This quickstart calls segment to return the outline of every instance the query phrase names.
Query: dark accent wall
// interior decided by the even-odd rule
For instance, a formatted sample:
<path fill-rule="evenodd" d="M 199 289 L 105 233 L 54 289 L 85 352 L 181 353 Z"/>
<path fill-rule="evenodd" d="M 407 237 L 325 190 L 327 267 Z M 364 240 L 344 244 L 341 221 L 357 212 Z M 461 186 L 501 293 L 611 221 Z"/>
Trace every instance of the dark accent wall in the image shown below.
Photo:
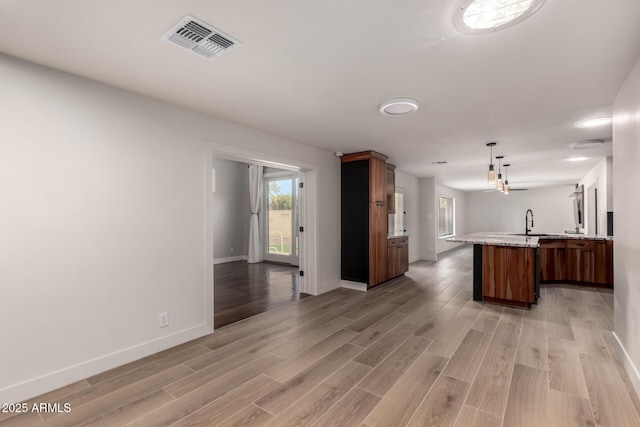
<path fill-rule="evenodd" d="M 341 239 L 342 243 L 341 260 L 341 279 L 346 280 L 368 283 L 369 273 L 369 231 L 368 227 L 369 221 L 369 159 L 360 161 L 346 162 L 341 164 Z"/>

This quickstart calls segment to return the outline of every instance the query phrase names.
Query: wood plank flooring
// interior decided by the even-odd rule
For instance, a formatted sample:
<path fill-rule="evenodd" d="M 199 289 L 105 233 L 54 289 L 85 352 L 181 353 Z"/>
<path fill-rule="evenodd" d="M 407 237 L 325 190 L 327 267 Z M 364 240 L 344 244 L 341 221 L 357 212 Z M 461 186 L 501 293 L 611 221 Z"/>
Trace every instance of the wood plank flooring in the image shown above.
<path fill-rule="evenodd" d="M 560 285 L 542 286 L 540 303 L 528 311 L 474 302 L 471 298 L 472 252 L 468 247 L 452 251 L 437 262 L 415 262 L 405 277 L 366 293 L 343 289 L 296 301 L 218 329 L 213 334 L 34 398 L 30 402 L 71 403 L 71 413 L 16 415 L 0 414 L 0 426 L 319 426 L 497 426 L 640 426 L 639 401 L 612 345 L 610 290 Z"/>
<path fill-rule="evenodd" d="M 291 266 L 266 262 L 250 264 L 244 261 L 238 261 L 214 265 L 214 326 L 218 328 L 270 310 L 285 304 L 299 300 L 298 268 Z"/>

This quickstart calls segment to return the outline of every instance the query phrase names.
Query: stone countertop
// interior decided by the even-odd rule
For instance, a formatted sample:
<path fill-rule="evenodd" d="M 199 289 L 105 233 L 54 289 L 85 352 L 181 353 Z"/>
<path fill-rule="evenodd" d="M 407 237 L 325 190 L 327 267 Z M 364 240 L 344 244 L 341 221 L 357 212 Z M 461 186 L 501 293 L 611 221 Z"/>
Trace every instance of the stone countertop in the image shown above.
<path fill-rule="evenodd" d="M 564 233 L 555 233 L 541 236 L 537 236 L 541 239 L 564 239 L 589 240 L 593 240 L 614 241 L 614 236 L 608 236 L 588 234 Z"/>
<path fill-rule="evenodd" d="M 499 232 L 480 232 L 471 234 L 458 236 L 447 239 L 447 241 L 471 244 L 493 245 L 498 246 L 527 247 L 535 248 L 539 246 L 539 239 L 562 239 L 564 240 L 571 239 L 586 240 L 584 239 L 595 240 L 613 240 L 613 237 L 607 236 L 561 233 L 538 236 L 528 236 Z"/>
<path fill-rule="evenodd" d="M 466 243 L 469 244 L 475 244 L 499 246 L 526 247 L 534 248 L 538 247 L 538 237 L 532 237 L 520 236 L 504 233 L 498 233 L 481 232 L 472 234 L 456 236 L 446 239 L 446 241 Z"/>
<path fill-rule="evenodd" d="M 407 233 L 401 233 L 399 234 L 391 235 L 387 235 L 387 239 L 392 239 L 397 238 L 408 237 L 411 235 Z"/>

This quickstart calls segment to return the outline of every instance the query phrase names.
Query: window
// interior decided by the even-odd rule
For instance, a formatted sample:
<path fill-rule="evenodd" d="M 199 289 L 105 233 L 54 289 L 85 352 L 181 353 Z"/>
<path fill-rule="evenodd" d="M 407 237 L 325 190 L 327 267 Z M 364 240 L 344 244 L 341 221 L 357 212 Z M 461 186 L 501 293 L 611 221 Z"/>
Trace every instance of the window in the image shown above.
<path fill-rule="evenodd" d="M 388 230 L 388 234 L 392 236 L 402 234 L 406 232 L 404 224 L 405 224 L 405 204 L 404 200 L 405 194 L 405 189 L 398 187 L 395 191 L 395 214 L 389 214 Z"/>
<path fill-rule="evenodd" d="M 454 226 L 455 219 L 454 198 L 442 196 L 439 196 L 438 223 L 438 237 L 445 237 L 454 235 L 455 231 Z"/>

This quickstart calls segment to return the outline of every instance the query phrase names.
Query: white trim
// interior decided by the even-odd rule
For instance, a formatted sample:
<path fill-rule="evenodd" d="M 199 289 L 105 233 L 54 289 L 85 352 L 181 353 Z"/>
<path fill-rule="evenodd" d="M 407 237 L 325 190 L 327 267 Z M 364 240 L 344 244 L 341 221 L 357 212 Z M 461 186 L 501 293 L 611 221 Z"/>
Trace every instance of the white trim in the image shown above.
<path fill-rule="evenodd" d="M 437 200 L 436 201 L 436 209 L 437 215 L 436 215 L 438 219 L 436 223 L 436 232 L 437 240 L 443 238 L 449 238 L 456 235 L 456 200 L 455 196 L 441 194 L 437 192 L 436 196 Z M 438 228 L 440 212 L 439 206 L 440 198 L 452 199 L 452 234 L 440 236 L 438 233 Z"/>
<path fill-rule="evenodd" d="M 301 222 L 305 229 L 299 250 L 302 255 L 299 259 L 299 269 L 305 272 L 305 276 L 300 278 L 300 291 L 313 295 L 318 295 L 327 291 L 337 288 L 338 284 L 328 283 L 319 283 L 318 277 L 319 253 L 317 245 L 318 226 L 317 217 L 318 206 L 317 199 L 318 195 L 317 186 L 317 167 L 315 168 L 306 170 L 301 177 L 305 186 L 304 191 Z"/>
<path fill-rule="evenodd" d="M 360 291 L 364 291 L 365 293 L 368 289 L 367 290 L 367 285 L 366 283 L 350 281 L 346 280 L 341 280 L 340 283 L 340 287 Z"/>
<path fill-rule="evenodd" d="M 299 171 L 305 169 L 314 170 L 319 167 L 315 164 L 287 158 L 266 152 L 262 152 L 221 143 L 212 139 L 204 139 L 214 155 L 223 159 L 232 160 L 243 163 L 251 163 L 284 170 Z"/>
<path fill-rule="evenodd" d="M 0 402 L 11 403 L 19 402 L 59 388 L 136 360 L 143 358 L 161 351 L 192 340 L 207 334 L 207 326 L 203 324 L 165 336 L 164 336 L 90 360 L 16 384 L 0 389 Z"/>
<path fill-rule="evenodd" d="M 205 147 L 203 154 L 203 163 L 204 171 L 203 175 L 204 185 L 204 221 L 203 228 L 204 242 L 203 255 L 204 259 L 203 266 L 204 264 L 203 302 L 202 300 L 206 330 L 203 335 L 212 333 L 214 329 L 214 264 L 210 261 L 214 259 L 214 244 L 213 239 L 214 231 L 213 196 L 213 180 L 212 176 L 214 172 L 213 163 L 213 157 L 210 153 L 209 149 Z"/>
<path fill-rule="evenodd" d="M 640 372 L 631 359 L 615 332 L 611 332 L 615 339 L 615 343 L 617 344 L 614 348 L 622 360 L 625 369 L 637 394 L 640 395 Z"/>
<path fill-rule="evenodd" d="M 214 265 L 232 262 L 242 261 L 246 261 L 249 257 L 246 255 L 241 255 L 237 256 L 228 257 L 220 258 L 214 258 Z"/>

